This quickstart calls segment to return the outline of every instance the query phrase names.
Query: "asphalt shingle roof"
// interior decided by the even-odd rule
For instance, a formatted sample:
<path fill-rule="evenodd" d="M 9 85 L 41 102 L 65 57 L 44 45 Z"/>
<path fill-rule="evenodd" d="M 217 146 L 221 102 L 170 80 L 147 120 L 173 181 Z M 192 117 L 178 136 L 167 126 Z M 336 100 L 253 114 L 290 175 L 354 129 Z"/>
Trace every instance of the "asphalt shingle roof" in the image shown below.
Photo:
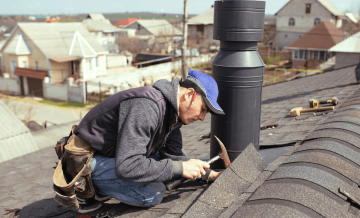
<path fill-rule="evenodd" d="M 359 133 L 360 119 L 360 88 L 355 79 L 354 67 L 343 69 L 263 87 L 261 124 L 277 122 L 281 125 L 273 129 L 261 130 L 260 151 L 258 152 L 250 145 L 212 185 L 196 181 L 187 181 L 178 188 L 167 193 L 162 203 L 152 208 L 141 208 L 129 206 L 112 199 L 104 203 L 103 208 L 93 214 L 107 211 L 119 217 L 316 217 L 359 217 L 359 207 L 351 202 L 347 197 L 339 192 L 340 186 L 353 196 L 360 196 L 358 185 L 360 181 L 357 176 L 360 171 L 360 137 Z M 79 215 L 60 206 L 53 200 L 54 194 L 51 188 L 54 162 L 57 158 L 52 147 L 44 149 L 0 164 L 0 188 L 0 213 L 6 208 L 20 207 L 19 217 L 73 217 Z M 200 135 L 210 133 L 210 115 L 204 121 L 182 127 L 184 153 L 192 158 L 208 158 L 210 148 L 209 139 L 200 139 Z M 295 107 L 308 108 L 308 98 L 324 99 L 329 98 L 337 96 L 340 102 L 334 110 L 327 113 L 305 114 L 298 117 L 289 117 L 289 110 Z M 274 162 L 266 157 L 275 149 L 280 150 Z M 280 144 L 282 148 L 273 148 Z"/>
<path fill-rule="evenodd" d="M 30 131 L 24 123 L 18 119 L 18 118 L 2 100 L 0 100 L 0 151 L 0 163 L 17 157 L 25 155 L 38 150 L 38 146 L 35 141 Z"/>

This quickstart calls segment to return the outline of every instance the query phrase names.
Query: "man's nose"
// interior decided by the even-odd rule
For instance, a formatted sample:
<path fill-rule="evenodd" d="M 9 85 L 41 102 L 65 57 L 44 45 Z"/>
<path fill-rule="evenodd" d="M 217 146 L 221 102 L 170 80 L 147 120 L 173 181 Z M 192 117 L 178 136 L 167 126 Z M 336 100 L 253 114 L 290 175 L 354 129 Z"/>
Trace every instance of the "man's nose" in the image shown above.
<path fill-rule="evenodd" d="M 204 121 L 204 119 L 206 115 L 206 113 L 201 113 L 199 117 L 200 120 L 203 121 Z"/>

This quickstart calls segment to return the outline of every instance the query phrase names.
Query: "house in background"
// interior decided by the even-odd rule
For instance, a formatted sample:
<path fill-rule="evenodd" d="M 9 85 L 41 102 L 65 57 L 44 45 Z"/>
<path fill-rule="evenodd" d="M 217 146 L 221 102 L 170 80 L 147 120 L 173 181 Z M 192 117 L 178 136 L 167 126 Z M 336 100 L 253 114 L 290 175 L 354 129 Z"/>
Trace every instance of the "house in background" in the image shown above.
<path fill-rule="evenodd" d="M 31 95 L 53 99 L 69 101 L 75 101 L 69 93 L 69 84 L 72 85 L 71 80 L 78 79 L 85 81 L 107 73 L 106 56 L 109 52 L 102 46 L 98 42 L 81 23 L 71 22 L 67 23 L 18 23 L 0 51 L 2 55 L 2 70 L 4 78 L 8 78 L 6 83 L 13 81 L 20 87 L 17 89 L 13 88 L 13 92 L 22 95 Z M 72 91 L 76 90 L 75 86 Z"/>
<path fill-rule="evenodd" d="M 360 63 L 360 32 L 359 32 L 355 34 L 336 45 L 332 47 L 329 51 L 331 52 L 335 52 L 336 54 L 336 58 L 335 69 L 338 69 L 356 65 Z"/>
<path fill-rule="evenodd" d="M 118 22 L 119 23 L 117 23 L 113 25 L 120 28 L 128 25 L 137 20 L 141 20 L 141 17 L 137 17 L 139 18 L 127 18 L 123 20 Z"/>
<path fill-rule="evenodd" d="M 157 20 L 153 19 L 145 19 L 147 20 L 141 19 L 143 20 L 137 20 L 128 25 L 123 28 L 126 29 L 136 29 L 136 35 L 155 36 L 155 37 L 166 36 L 181 36 L 182 32 L 169 23 L 167 20 L 161 19 Z"/>
<path fill-rule="evenodd" d="M 218 40 L 214 40 L 213 37 L 213 30 L 214 14 L 214 10 L 213 5 L 211 8 L 203 13 L 189 19 L 188 24 L 188 37 L 189 41 L 193 41 L 198 44 L 200 44 L 204 42 L 217 43 L 218 43 Z"/>
<path fill-rule="evenodd" d="M 116 43 L 118 36 L 119 32 L 123 31 L 119 28 L 112 25 L 109 20 L 105 18 L 102 14 L 94 13 L 92 13 L 87 15 L 86 19 L 83 20 L 82 23 L 92 35 L 94 35 L 100 44 L 104 46 L 109 52 L 114 53 L 119 53 L 119 49 Z"/>
<path fill-rule="evenodd" d="M 349 13 L 345 13 L 345 15 L 348 19 L 350 21 L 356 24 L 357 23 L 359 23 L 359 18 L 360 20 L 359 14 Z"/>
<path fill-rule="evenodd" d="M 274 47 L 281 49 L 288 46 L 294 42 L 303 35 L 315 26 L 324 21 L 329 21 L 338 28 L 341 28 L 342 24 L 342 19 L 345 18 L 344 14 L 340 11 L 327 0 L 290 0 L 287 4 L 280 9 L 276 14 L 276 35 Z"/>
<path fill-rule="evenodd" d="M 3 32 L 4 33 L 8 31 L 8 27 L 4 25 L 0 25 L 0 32 Z"/>
<path fill-rule="evenodd" d="M 333 56 L 329 49 L 340 42 L 344 40 L 344 33 L 333 24 L 329 21 L 324 21 L 314 27 L 304 35 L 288 46 L 286 49 L 292 50 L 293 56 L 293 68 L 303 68 L 307 60 L 316 60 L 319 64 L 327 60 Z"/>
<path fill-rule="evenodd" d="M 148 20 L 137 20 L 126 26 L 122 28 L 124 29 L 135 30 L 135 38 L 138 38 L 140 42 L 145 46 L 142 47 L 148 47 L 154 51 L 162 51 L 169 54 L 173 50 L 173 46 L 174 40 L 182 39 L 182 32 L 169 23 L 167 20 L 159 19 L 161 20 L 150 19 Z"/>

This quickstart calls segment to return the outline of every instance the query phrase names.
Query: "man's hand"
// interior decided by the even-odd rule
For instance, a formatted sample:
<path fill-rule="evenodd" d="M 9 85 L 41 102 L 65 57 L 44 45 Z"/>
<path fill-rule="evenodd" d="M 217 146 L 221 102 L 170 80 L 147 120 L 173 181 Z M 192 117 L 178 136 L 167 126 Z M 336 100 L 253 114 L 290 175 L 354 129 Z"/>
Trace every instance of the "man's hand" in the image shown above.
<path fill-rule="evenodd" d="M 211 182 L 215 181 L 221 174 L 221 173 L 225 171 L 215 172 L 217 171 L 211 171 L 210 175 L 209 176 L 208 181 Z"/>
<path fill-rule="evenodd" d="M 188 179 L 195 180 L 198 178 L 201 178 L 201 175 L 205 175 L 210 166 L 209 164 L 203 161 L 196 159 L 191 159 L 185 162 L 182 162 L 183 166 L 183 177 Z"/>

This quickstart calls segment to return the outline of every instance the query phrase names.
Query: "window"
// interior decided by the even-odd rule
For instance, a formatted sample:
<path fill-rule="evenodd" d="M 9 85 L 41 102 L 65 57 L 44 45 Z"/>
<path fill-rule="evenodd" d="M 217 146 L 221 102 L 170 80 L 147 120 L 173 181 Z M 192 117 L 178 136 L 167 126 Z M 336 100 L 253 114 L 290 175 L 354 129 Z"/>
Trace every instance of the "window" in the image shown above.
<path fill-rule="evenodd" d="M 295 26 L 295 19 L 294 18 L 290 18 L 289 21 L 289 26 Z"/>
<path fill-rule="evenodd" d="M 10 63 L 12 63 L 11 67 L 12 65 L 12 72 L 14 72 L 18 64 L 17 61 L 13 61 Z"/>
<path fill-rule="evenodd" d="M 289 35 L 285 34 L 285 38 L 289 37 L 287 36 Z"/>
<path fill-rule="evenodd" d="M 299 57 L 299 51 L 298 50 L 294 50 L 293 53 L 293 59 L 298 59 Z"/>
<path fill-rule="evenodd" d="M 311 4 L 309 3 L 307 4 L 306 5 L 306 14 L 310 14 L 311 12 Z"/>
<path fill-rule="evenodd" d="M 313 58 L 315 59 L 319 59 L 319 51 L 314 51 L 313 54 Z"/>
<path fill-rule="evenodd" d="M 294 50 L 293 53 L 293 59 L 299 59 L 301 60 L 308 59 L 310 53 L 308 52 L 310 51 L 304 50 Z"/>
<path fill-rule="evenodd" d="M 22 68 L 26 68 L 27 67 L 27 63 L 28 62 L 24 61 L 22 63 Z"/>
<path fill-rule="evenodd" d="M 326 56 L 326 55 L 325 51 L 320 51 L 320 58 L 321 60 L 325 60 Z"/>
<path fill-rule="evenodd" d="M 39 69 L 38 62 L 39 61 L 35 61 L 35 69 L 38 70 Z"/>
<path fill-rule="evenodd" d="M 304 58 L 305 60 L 309 59 L 309 51 L 307 50 L 305 51 L 304 52 Z"/>
<path fill-rule="evenodd" d="M 88 70 L 92 70 L 91 64 L 91 60 L 86 60 L 87 71 Z"/>
<path fill-rule="evenodd" d="M 200 32 L 204 32 L 204 25 L 197 25 L 196 28 L 197 26 L 197 31 Z"/>
<path fill-rule="evenodd" d="M 100 66 L 99 65 L 99 60 L 97 56 L 95 59 L 96 63 L 96 67 Z"/>
<path fill-rule="evenodd" d="M 299 59 L 304 59 L 304 50 L 299 50 Z"/>
<path fill-rule="evenodd" d="M 318 25 L 321 21 L 320 18 L 316 18 L 314 21 L 314 26 Z"/>
<path fill-rule="evenodd" d="M 138 30 L 142 29 L 141 28 L 140 24 L 138 24 Z"/>

